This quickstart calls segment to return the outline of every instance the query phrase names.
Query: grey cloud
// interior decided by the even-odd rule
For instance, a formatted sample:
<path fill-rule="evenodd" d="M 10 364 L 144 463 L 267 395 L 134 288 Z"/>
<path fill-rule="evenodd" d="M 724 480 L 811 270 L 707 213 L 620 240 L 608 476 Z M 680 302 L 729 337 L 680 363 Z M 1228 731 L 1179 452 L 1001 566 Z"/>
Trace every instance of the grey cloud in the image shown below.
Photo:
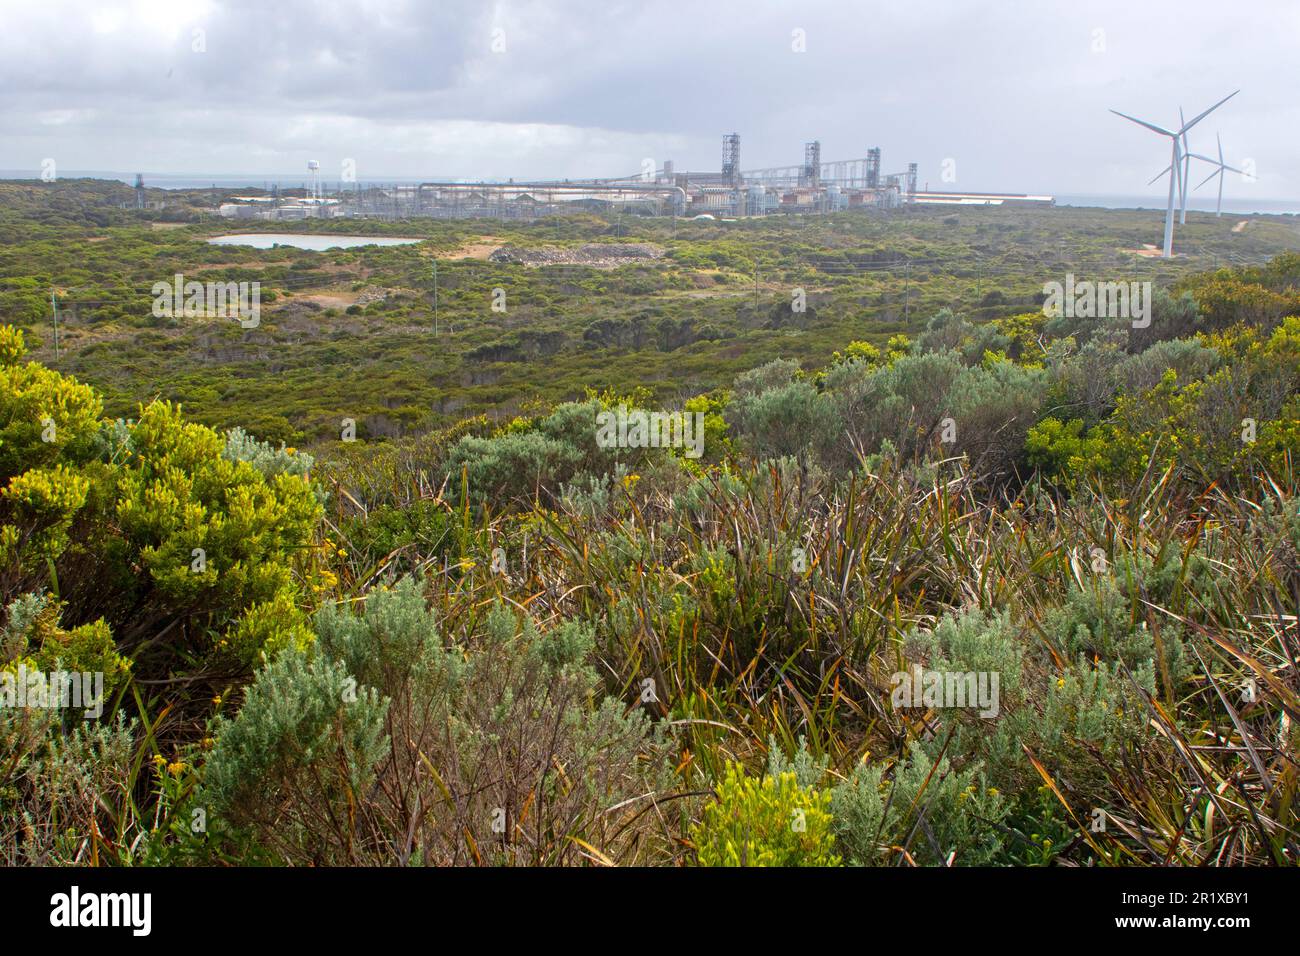
<path fill-rule="evenodd" d="M 1163 162 L 1160 142 L 1105 112 L 1109 106 L 1173 123 L 1179 104 L 1196 111 L 1239 86 L 1243 94 L 1205 126 L 1204 147 L 1219 129 L 1231 158 L 1255 158 L 1261 183 L 1229 183 L 1228 194 L 1300 197 L 1291 65 L 1300 12 L 1287 0 L 1257 3 L 1240 13 L 1202 2 L 1064 2 L 923 0 L 902 4 L 809 0 L 802 2 L 659 2 L 408 0 L 330 3 L 319 0 L 108 0 L 96 4 L 54 1 L 5 5 L 0 32 L 0 168 L 35 168 L 42 156 L 57 156 L 64 167 L 251 173 L 293 172 L 307 155 L 356 158 L 376 175 L 541 176 L 620 174 L 637 169 L 643 155 L 693 168 L 716 168 L 721 133 L 739 131 L 745 166 L 797 164 L 804 140 L 820 138 L 825 159 L 857 157 L 879 144 L 890 171 L 914 160 L 936 186 L 944 160 L 955 160 L 960 184 L 974 188 L 1137 193 Z M 807 53 L 791 51 L 793 29 L 806 31 Z M 194 29 L 205 30 L 206 54 L 191 53 Z M 493 29 L 503 30 L 505 52 L 492 52 Z M 1104 52 L 1094 51 L 1096 30 L 1104 31 Z"/>

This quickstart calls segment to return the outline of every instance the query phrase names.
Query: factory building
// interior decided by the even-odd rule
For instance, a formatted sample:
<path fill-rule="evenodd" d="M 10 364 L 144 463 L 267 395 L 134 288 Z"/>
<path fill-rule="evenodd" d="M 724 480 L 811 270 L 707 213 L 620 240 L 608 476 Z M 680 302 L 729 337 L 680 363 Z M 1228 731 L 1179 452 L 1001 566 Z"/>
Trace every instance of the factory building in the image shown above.
<path fill-rule="evenodd" d="M 312 218 L 332 218 L 342 214 L 342 204 L 339 199 L 309 196 L 301 197 L 276 196 L 230 196 L 230 201 L 220 205 L 218 212 L 224 218 L 247 220 L 302 220 Z"/>
<path fill-rule="evenodd" d="M 316 162 L 309 164 L 313 181 L 302 197 L 262 196 L 233 197 L 219 208 L 222 216 L 239 219 L 300 219 L 342 216 L 395 219 L 416 217 L 532 219 L 569 212 L 587 211 L 722 219 L 788 214 L 822 214 L 861 209 L 889 209 L 913 203 L 962 205 L 1053 202 L 1051 197 L 917 191 L 918 166 L 911 162 L 903 172 L 881 175 L 881 149 L 872 147 L 863 158 L 823 162 L 820 141 L 805 142 L 802 162 L 784 167 L 743 170 L 741 164 L 741 137 L 735 132 L 723 136 L 719 171 L 678 171 L 671 159 L 635 175 L 622 178 L 525 182 L 430 182 L 406 185 L 350 187 L 331 199 L 323 196 Z"/>
<path fill-rule="evenodd" d="M 772 215 L 777 213 L 814 214 L 868 208 L 892 208 L 907 202 L 915 191 L 916 164 L 909 165 L 908 172 L 880 178 L 880 148 L 870 149 L 866 157 L 851 160 L 823 162 L 820 141 L 805 143 L 803 162 L 796 166 L 740 170 L 740 136 L 734 133 L 723 136 L 723 160 L 721 172 L 675 172 L 673 161 L 666 161 L 656 181 L 671 183 L 682 190 L 685 214 L 735 217 Z"/>

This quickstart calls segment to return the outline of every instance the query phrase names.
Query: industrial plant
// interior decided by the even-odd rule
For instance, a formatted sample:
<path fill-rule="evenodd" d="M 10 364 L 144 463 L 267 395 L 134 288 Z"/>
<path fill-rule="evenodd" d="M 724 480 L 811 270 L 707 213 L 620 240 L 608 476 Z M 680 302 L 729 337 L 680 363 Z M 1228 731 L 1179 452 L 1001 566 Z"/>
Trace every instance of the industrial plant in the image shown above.
<path fill-rule="evenodd" d="M 1014 194 L 917 192 L 917 163 L 909 163 L 904 171 L 882 175 L 881 149 L 871 148 L 863 158 L 823 162 L 820 141 L 805 143 L 802 163 L 789 166 L 742 170 L 739 133 L 723 135 L 720 171 L 678 171 L 671 160 L 628 177 L 534 181 L 438 181 L 397 185 L 341 183 L 335 196 L 324 195 L 317 161 L 309 163 L 311 182 L 293 195 L 275 188 L 267 195 L 233 197 L 219 208 L 222 216 L 239 219 L 287 219 L 354 217 L 397 219 L 417 217 L 529 219 L 575 211 L 615 211 L 658 216 L 729 219 L 789 213 L 820 214 L 855 209 L 887 209 L 909 204 L 1000 205 L 1006 203 L 1051 204 L 1052 197 Z"/>

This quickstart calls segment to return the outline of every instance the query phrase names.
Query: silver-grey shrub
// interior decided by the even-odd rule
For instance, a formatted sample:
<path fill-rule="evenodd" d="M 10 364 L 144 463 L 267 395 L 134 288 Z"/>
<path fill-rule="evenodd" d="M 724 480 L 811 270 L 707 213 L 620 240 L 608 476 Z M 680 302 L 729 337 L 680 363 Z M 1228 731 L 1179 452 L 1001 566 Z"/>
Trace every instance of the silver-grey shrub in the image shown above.
<path fill-rule="evenodd" d="M 978 866 L 991 864 L 1003 851 L 1004 839 L 999 829 L 1010 808 L 1004 796 L 986 783 L 983 772 L 975 765 L 956 770 L 945 757 L 936 762 L 923 748 L 913 743 L 905 757 L 894 763 L 891 779 L 886 783 L 881 764 L 860 764 L 832 790 L 831 810 L 837 842 L 845 861 L 854 866 L 876 866 L 893 864 L 904 850 L 913 864 Z"/>
<path fill-rule="evenodd" d="M 372 590 L 362 606 L 330 605 L 317 614 L 314 659 L 285 654 L 260 674 L 237 718 L 222 723 L 206 773 L 212 802 L 234 824 L 294 863 L 431 864 L 580 863 L 583 845 L 600 848 L 617 837 L 650 847 L 645 829 L 661 818 L 641 812 L 662 782 L 666 750 L 643 712 L 604 696 L 592 665 L 593 635 L 590 628 L 569 622 L 541 631 L 527 616 L 500 604 L 458 625 L 455 636 L 443 633 L 414 579 L 408 577 L 393 588 Z M 340 703 L 340 690 L 350 684 L 357 688 L 355 703 Z"/>
<path fill-rule="evenodd" d="M 229 829 L 246 832 L 289 862 L 312 864 L 357 863 L 356 808 L 367 796 L 386 746 L 384 725 L 388 704 L 373 688 L 359 687 L 344 663 L 290 649 L 259 670 L 236 717 L 218 719 L 214 728 L 215 746 L 205 765 L 202 803 Z"/>

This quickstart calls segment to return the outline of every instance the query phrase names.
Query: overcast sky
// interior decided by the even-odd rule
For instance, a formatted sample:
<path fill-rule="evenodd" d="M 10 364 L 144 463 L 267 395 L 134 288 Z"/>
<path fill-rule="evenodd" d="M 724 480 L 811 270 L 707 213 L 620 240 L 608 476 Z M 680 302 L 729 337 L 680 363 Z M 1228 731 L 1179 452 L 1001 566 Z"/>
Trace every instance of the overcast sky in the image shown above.
<path fill-rule="evenodd" d="M 718 0 L 627 2 L 616 0 L 352 0 L 0 0 L 0 169 L 39 169 L 47 157 L 63 169 L 302 176 L 308 159 L 319 159 L 326 179 L 338 179 L 344 159 L 354 160 L 359 180 L 393 177 L 553 178 L 631 174 L 648 158 L 674 160 L 678 169 L 718 169 L 722 133 L 741 133 L 743 168 L 798 164 L 806 140 L 821 139 L 823 160 L 855 158 L 880 145 L 885 173 L 919 162 L 921 183 L 937 188 L 1159 195 L 1144 184 L 1168 162 L 1168 141 L 1107 113 L 1110 106 L 1171 127 L 1183 105 L 1189 118 L 1236 88 L 1243 92 L 1192 132 L 1192 149 L 1212 154 L 1219 132 L 1229 164 L 1253 161 L 1259 181 L 1228 177 L 1227 197 L 1300 199 L 1300 1 L 1278 0 L 1233 4 L 1203 0 L 903 0 L 899 2 Z M 941 179 L 946 159 L 957 181 Z"/>

